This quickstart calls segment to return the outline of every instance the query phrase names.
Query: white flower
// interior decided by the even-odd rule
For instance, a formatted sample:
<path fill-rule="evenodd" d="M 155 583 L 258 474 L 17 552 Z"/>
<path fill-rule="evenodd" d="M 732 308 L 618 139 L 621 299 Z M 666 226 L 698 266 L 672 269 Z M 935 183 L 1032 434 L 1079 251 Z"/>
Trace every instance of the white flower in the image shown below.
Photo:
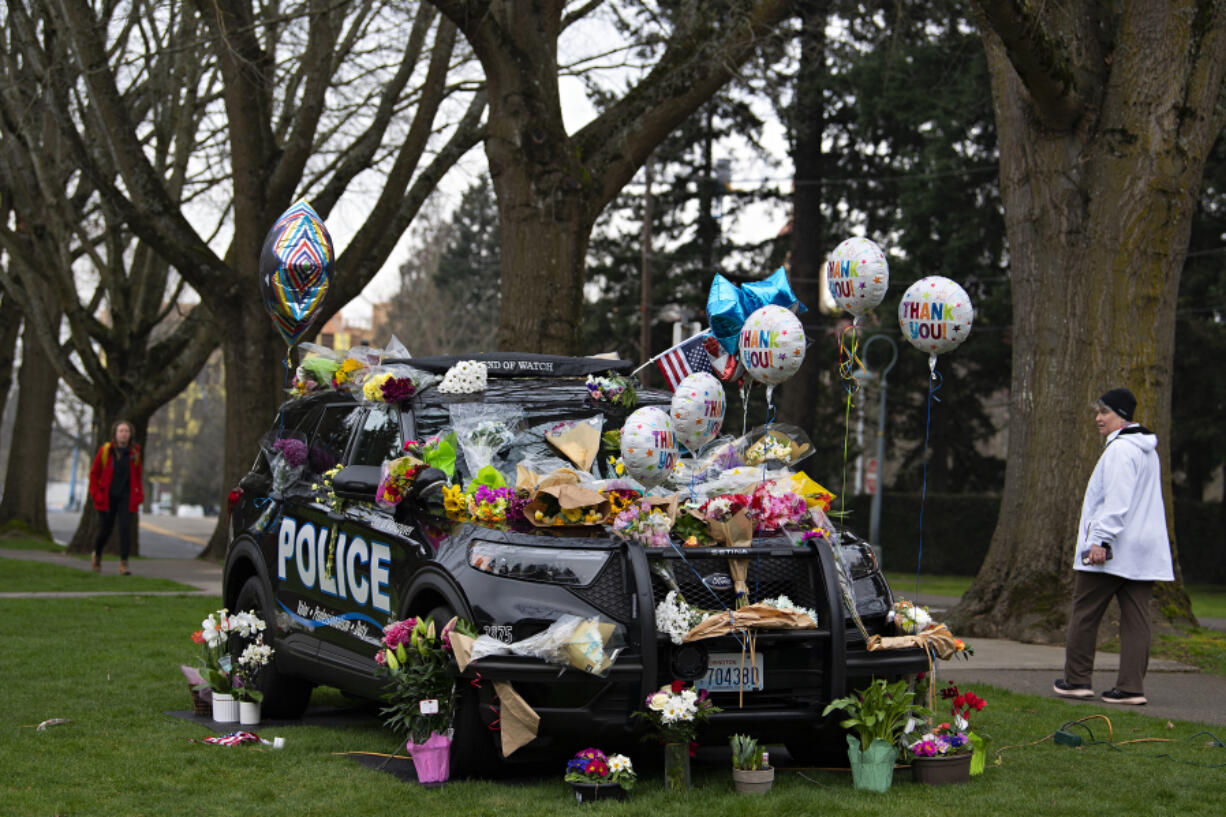
<path fill-rule="evenodd" d="M 236 614 L 231 617 L 231 630 L 236 633 L 245 638 L 249 638 L 254 636 L 265 629 L 265 623 L 252 612 L 248 611 L 244 611 Z"/>
<path fill-rule="evenodd" d="M 607 764 L 611 772 L 633 772 L 631 761 L 627 756 L 619 754 L 608 755 Z"/>
<path fill-rule="evenodd" d="M 918 724 L 918 721 L 914 718 L 909 718 L 907 723 L 904 729 L 904 734 L 910 734 L 915 728 Z"/>
<path fill-rule="evenodd" d="M 955 724 L 956 728 L 960 731 L 965 730 L 969 726 L 969 722 L 960 714 L 955 717 Z"/>
<path fill-rule="evenodd" d="M 474 361 L 460 361 L 448 370 L 440 384 L 437 388 L 439 392 L 452 394 L 471 393 L 485 390 L 487 386 L 488 374 L 486 366 L 482 363 Z"/>
<path fill-rule="evenodd" d="M 248 667 L 258 667 L 267 665 L 270 661 L 273 650 L 270 646 L 265 645 L 261 642 L 247 645 L 239 659 L 240 665 Z"/>
<path fill-rule="evenodd" d="M 214 649 L 225 643 L 228 639 L 228 633 L 231 621 L 226 617 L 226 611 L 223 609 L 216 614 L 220 617 L 216 619 L 212 613 L 202 623 L 202 635 L 209 647 Z"/>
<path fill-rule="evenodd" d="M 663 692 L 657 692 L 648 700 L 648 707 L 655 711 L 663 711 L 669 700 L 669 696 Z"/>

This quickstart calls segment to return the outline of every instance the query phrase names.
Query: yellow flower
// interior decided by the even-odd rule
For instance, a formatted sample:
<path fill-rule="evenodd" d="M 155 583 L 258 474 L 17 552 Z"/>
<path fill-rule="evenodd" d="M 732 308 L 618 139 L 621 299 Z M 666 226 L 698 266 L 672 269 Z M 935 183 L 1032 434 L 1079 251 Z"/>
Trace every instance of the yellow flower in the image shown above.
<path fill-rule="evenodd" d="M 363 387 L 363 394 L 366 399 L 373 402 L 383 402 L 382 386 L 393 376 L 390 372 L 373 376 L 367 381 Z"/>
<path fill-rule="evenodd" d="M 461 513 L 467 509 L 467 499 L 461 487 L 457 485 L 448 485 L 443 488 L 445 512 L 454 513 Z"/>
<path fill-rule="evenodd" d="M 583 517 L 583 512 L 581 508 L 576 508 L 572 509 L 561 509 L 561 515 L 568 521 L 576 523 L 581 521 Z"/>

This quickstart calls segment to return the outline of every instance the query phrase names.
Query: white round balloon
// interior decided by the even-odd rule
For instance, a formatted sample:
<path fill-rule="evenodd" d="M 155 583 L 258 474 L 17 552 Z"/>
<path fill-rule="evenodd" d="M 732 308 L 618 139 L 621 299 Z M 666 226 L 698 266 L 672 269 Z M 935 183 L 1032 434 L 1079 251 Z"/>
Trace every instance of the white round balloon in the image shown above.
<path fill-rule="evenodd" d="M 719 380 L 708 372 L 689 374 L 678 385 L 673 395 L 670 408 L 670 417 L 675 435 L 690 452 L 696 452 L 718 435 L 725 415 L 726 401 L 724 390 Z"/>
<path fill-rule="evenodd" d="M 967 338 L 973 323 L 973 307 L 967 293 L 956 282 L 941 276 L 929 276 L 914 283 L 906 291 L 900 303 L 898 314 L 903 337 L 915 347 L 933 357 L 955 349 Z"/>
<path fill-rule="evenodd" d="M 832 296 L 839 307 L 859 318 L 881 303 L 888 287 L 889 275 L 888 263 L 883 251 L 874 241 L 860 237 L 854 237 L 845 240 L 836 247 L 827 262 L 827 284 Z"/>
<path fill-rule="evenodd" d="M 621 441 L 622 458 L 628 472 L 648 488 L 662 483 L 676 465 L 678 454 L 676 440 L 669 414 L 657 407 L 652 406 L 638 409 L 628 416 L 622 428 Z"/>
<path fill-rule="evenodd" d="M 767 305 L 753 312 L 746 321 L 739 336 L 739 353 L 742 364 L 752 378 L 769 386 L 777 385 L 792 376 L 801 367 L 805 352 L 805 332 L 797 316 L 786 308 L 776 305 Z"/>

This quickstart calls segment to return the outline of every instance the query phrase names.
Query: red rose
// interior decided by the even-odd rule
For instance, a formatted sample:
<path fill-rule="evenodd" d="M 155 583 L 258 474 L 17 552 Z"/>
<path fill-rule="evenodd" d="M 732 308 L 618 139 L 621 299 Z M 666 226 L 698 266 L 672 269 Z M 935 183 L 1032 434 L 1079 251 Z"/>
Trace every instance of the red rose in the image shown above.
<path fill-rule="evenodd" d="M 671 692 L 674 694 L 680 693 L 685 687 L 684 681 L 680 680 L 674 680 L 671 684 Z"/>

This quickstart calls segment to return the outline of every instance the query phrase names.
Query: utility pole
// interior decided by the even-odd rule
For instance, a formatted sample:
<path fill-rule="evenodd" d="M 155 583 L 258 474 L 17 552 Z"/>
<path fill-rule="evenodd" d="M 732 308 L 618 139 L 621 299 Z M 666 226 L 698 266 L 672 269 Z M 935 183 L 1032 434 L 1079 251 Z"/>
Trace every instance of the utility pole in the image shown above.
<path fill-rule="evenodd" d="M 651 259 L 652 223 L 652 169 L 650 156 L 644 163 L 645 192 L 643 212 L 641 259 L 640 343 L 640 364 L 645 365 L 652 355 L 651 338 Z M 639 376 L 643 386 L 648 386 L 650 367 L 642 369 Z"/>

